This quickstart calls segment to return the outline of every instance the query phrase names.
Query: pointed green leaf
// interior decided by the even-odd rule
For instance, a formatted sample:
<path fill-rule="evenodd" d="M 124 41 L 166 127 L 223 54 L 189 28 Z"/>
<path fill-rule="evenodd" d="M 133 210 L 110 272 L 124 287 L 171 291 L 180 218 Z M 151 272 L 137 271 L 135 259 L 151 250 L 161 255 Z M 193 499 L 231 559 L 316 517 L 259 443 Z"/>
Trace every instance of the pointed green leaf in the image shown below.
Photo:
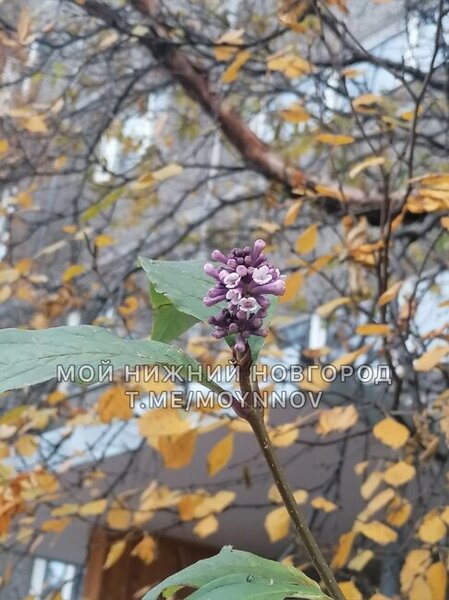
<path fill-rule="evenodd" d="M 84 364 L 92 367 L 97 376 L 105 366 L 105 361 L 109 361 L 113 369 L 120 369 L 127 365 L 131 366 L 142 365 L 166 365 L 180 368 L 180 375 L 186 375 L 189 365 L 193 373 L 197 373 L 198 381 L 213 391 L 222 391 L 220 387 L 212 382 L 199 378 L 199 363 L 177 347 L 152 340 L 124 340 L 106 329 L 87 325 L 50 328 L 46 330 L 31 331 L 16 329 L 0 329 L 0 393 L 5 391 L 39 383 L 56 377 L 58 364 L 66 370 L 73 366 L 76 373 Z"/>
<path fill-rule="evenodd" d="M 157 292 L 154 285 L 150 283 L 150 300 L 153 314 L 152 325 L 151 339 L 167 343 L 176 339 L 198 322 L 197 318 L 186 313 L 179 311 L 169 299 L 164 294 Z"/>
<path fill-rule="evenodd" d="M 287 596 L 309 600 L 330 600 L 328 596 L 323 593 L 317 583 L 296 569 L 243 551 L 235 550 L 229 547 L 225 547 L 215 556 L 198 562 L 169 577 L 146 594 L 143 600 L 156 600 L 167 591 L 171 592 L 182 587 L 192 587 L 198 589 L 190 597 L 196 600 L 252 600 L 258 598 L 265 600 L 282 600 Z"/>

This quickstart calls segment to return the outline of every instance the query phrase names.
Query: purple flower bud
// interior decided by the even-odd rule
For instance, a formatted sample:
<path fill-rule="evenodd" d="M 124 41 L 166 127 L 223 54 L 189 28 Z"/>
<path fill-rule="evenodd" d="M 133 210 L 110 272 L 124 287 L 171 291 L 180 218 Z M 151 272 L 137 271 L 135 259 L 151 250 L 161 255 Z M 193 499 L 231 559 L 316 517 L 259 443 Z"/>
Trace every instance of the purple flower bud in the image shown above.
<path fill-rule="evenodd" d="M 266 316 L 270 302 L 266 295 L 282 295 L 285 291 L 285 282 L 278 269 L 269 264 L 263 253 L 266 243 L 260 239 L 255 242 L 253 247 L 235 248 L 225 256 L 219 249 L 212 252 L 212 259 L 225 266 L 217 267 L 209 263 L 205 265 L 204 269 L 207 274 L 216 280 L 215 286 L 210 289 L 204 300 L 205 306 L 211 306 L 225 300 L 227 306 L 217 315 L 209 318 L 209 323 L 214 326 L 213 337 L 220 338 L 230 335 L 236 335 L 236 340 L 234 346 L 235 351 L 244 352 L 247 347 L 247 340 L 251 335 L 266 336 L 268 331 L 263 326 L 263 320 Z"/>
<path fill-rule="evenodd" d="M 226 264 L 226 257 L 220 250 L 216 249 L 211 254 L 211 258 L 216 261 Z"/>
<path fill-rule="evenodd" d="M 270 294 L 279 296 L 285 294 L 285 281 L 281 279 L 277 280 L 264 285 L 258 285 L 260 286 L 255 285 L 251 286 L 252 293 L 255 294 Z"/>
<path fill-rule="evenodd" d="M 246 343 L 245 339 L 242 336 L 238 335 L 234 347 L 236 352 L 242 353 L 244 352 L 246 347 Z"/>
<path fill-rule="evenodd" d="M 216 279 L 218 279 L 219 275 L 219 270 L 210 263 L 206 263 L 204 266 L 204 272 L 208 275 Z"/>

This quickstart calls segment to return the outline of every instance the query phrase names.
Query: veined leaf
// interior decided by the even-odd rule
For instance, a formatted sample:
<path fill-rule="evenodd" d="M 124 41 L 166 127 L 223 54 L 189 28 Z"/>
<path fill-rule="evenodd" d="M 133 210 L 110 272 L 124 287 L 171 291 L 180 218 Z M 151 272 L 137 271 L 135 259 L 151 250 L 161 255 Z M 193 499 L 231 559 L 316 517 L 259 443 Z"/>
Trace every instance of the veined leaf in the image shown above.
<path fill-rule="evenodd" d="M 181 374 L 186 374 L 189 365 L 194 373 L 199 369 L 199 363 L 176 347 L 152 340 L 126 340 L 118 337 L 106 329 L 87 325 L 57 327 L 44 330 L 32 331 L 16 329 L 0 329 L 0 345 L 2 349 L 0 360 L 0 393 L 10 390 L 43 382 L 55 378 L 59 364 L 66 370 L 73 367 L 76 373 L 81 366 L 88 365 L 93 369 L 94 381 L 99 379 L 100 368 L 104 369 L 107 360 L 114 370 L 130 365 L 167 365 L 181 368 Z M 212 382 L 201 379 L 199 374 L 198 381 L 213 391 L 222 391 L 220 387 Z"/>
<path fill-rule="evenodd" d="M 235 550 L 229 547 L 225 547 L 215 556 L 198 562 L 169 577 L 146 594 L 143 600 L 157 600 L 161 594 L 167 598 L 177 590 L 187 586 L 198 588 L 190 597 L 195 600 L 227 600 L 231 598 L 235 600 L 282 600 L 286 597 L 299 598 L 306 600 L 330 600 L 328 596 L 323 593 L 316 582 L 309 578 L 296 568 L 287 566 L 246 552 Z"/>

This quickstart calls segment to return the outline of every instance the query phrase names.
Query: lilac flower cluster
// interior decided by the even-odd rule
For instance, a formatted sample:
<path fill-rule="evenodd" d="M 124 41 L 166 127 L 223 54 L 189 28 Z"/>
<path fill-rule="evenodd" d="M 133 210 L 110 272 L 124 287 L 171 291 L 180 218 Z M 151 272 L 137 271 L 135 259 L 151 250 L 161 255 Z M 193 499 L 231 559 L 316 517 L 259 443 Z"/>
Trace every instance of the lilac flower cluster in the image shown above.
<path fill-rule="evenodd" d="M 281 275 L 278 269 L 269 264 L 262 251 L 266 245 L 263 240 L 257 239 L 253 247 L 235 248 L 227 255 L 218 250 L 214 250 L 211 255 L 212 259 L 220 264 L 216 266 L 207 262 L 204 268 L 205 272 L 216 280 L 215 286 L 209 290 L 203 301 L 206 306 L 212 306 L 223 301 L 227 301 L 227 306 L 216 316 L 210 317 L 209 321 L 215 328 L 212 336 L 222 338 L 228 335 L 236 335 L 235 351 L 243 352 L 246 347 L 247 340 L 251 335 L 266 336 L 267 332 L 263 327 L 263 319 L 266 315 L 270 302 L 266 295 L 283 295 L 285 291 L 285 276 Z"/>

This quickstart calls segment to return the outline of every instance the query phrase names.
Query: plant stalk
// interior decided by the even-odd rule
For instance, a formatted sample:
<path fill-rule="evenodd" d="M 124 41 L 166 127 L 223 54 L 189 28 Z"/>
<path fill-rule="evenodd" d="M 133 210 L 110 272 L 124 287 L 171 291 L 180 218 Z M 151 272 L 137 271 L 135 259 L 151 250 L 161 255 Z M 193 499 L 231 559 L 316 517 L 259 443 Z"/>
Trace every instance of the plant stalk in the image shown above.
<path fill-rule="evenodd" d="M 250 400 L 250 404 L 247 408 L 246 418 L 253 431 L 274 479 L 276 485 L 297 532 L 311 560 L 323 582 L 330 596 L 335 600 L 345 600 L 344 596 L 312 533 L 303 514 L 298 507 L 291 488 L 286 478 L 278 457 L 270 438 L 264 422 L 262 410 L 256 407 L 254 403 L 254 396 L 250 378 L 249 369 L 242 368 L 240 372 L 241 376 L 240 383 L 242 392 L 248 392 L 247 396 Z"/>

